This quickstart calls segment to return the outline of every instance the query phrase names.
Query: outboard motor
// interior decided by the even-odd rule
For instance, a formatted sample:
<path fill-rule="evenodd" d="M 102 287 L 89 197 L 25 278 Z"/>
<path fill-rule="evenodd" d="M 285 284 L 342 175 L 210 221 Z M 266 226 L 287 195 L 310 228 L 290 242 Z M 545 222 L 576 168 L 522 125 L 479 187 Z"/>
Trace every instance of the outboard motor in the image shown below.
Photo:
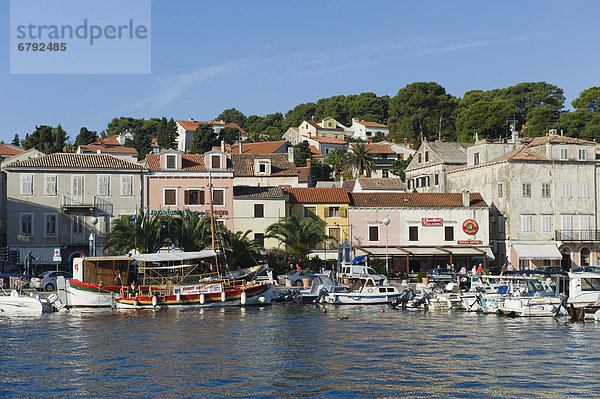
<path fill-rule="evenodd" d="M 561 301 L 558 307 L 557 305 L 553 310 L 554 317 L 558 317 L 562 315 L 561 307 L 562 308 L 564 308 L 568 313 L 567 301 L 568 297 L 565 293 L 561 293 L 560 295 L 559 293 L 559 298 Z"/>
<path fill-rule="evenodd" d="M 423 306 L 427 311 L 429 303 L 429 298 L 430 300 L 431 296 L 429 292 L 425 292 L 422 296 L 421 298 L 416 301 L 415 301 L 413 305 L 416 307 L 423 305 Z"/>
<path fill-rule="evenodd" d="M 403 310 L 406 310 L 407 305 L 409 301 L 411 301 L 414 297 L 414 293 L 412 289 L 408 288 L 405 288 L 397 298 L 392 301 L 390 305 L 392 308 L 396 308 L 399 306 L 401 306 Z"/>
<path fill-rule="evenodd" d="M 317 297 L 314 302 L 317 303 L 323 303 L 325 298 L 325 297 L 328 293 L 327 289 L 323 288 L 321 288 L 319 292 Z"/>

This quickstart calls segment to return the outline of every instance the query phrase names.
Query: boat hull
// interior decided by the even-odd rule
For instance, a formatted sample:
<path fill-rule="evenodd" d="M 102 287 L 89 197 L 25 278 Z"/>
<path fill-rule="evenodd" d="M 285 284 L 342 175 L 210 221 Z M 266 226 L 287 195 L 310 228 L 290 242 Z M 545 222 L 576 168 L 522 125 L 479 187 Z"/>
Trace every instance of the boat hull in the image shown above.
<path fill-rule="evenodd" d="M 99 286 L 98 284 L 84 283 L 75 279 L 71 279 L 66 281 L 66 287 L 67 307 L 110 307 L 114 305 L 114 298 L 120 294 L 122 287 L 114 285 L 110 286 Z"/>
<path fill-rule="evenodd" d="M 353 293 L 329 293 L 325 298 L 325 302 L 332 304 L 388 304 L 399 297 L 401 294 L 381 295 L 369 295 Z"/>
<path fill-rule="evenodd" d="M 144 295 L 139 295 L 135 297 L 125 298 L 117 298 L 115 301 L 117 309 L 144 309 L 195 308 L 239 306 L 263 305 L 270 304 L 272 299 L 273 289 L 272 284 L 269 283 L 226 289 L 224 299 L 221 292 L 215 292 L 203 294 L 188 294 L 156 296 Z M 243 291 L 246 296 L 245 301 L 242 298 Z"/>
<path fill-rule="evenodd" d="M 0 314 L 6 315 L 27 314 L 40 314 L 53 311 L 50 305 L 42 302 L 41 300 L 36 297 L 25 296 L 25 295 L 13 293 L 12 295 L 0 296 Z"/>
<path fill-rule="evenodd" d="M 559 298 L 543 297 L 534 297 L 532 298 L 509 298 L 505 299 L 504 303 L 498 307 L 498 312 L 503 314 L 524 317 L 554 317 L 560 309 L 561 305 L 561 301 Z"/>

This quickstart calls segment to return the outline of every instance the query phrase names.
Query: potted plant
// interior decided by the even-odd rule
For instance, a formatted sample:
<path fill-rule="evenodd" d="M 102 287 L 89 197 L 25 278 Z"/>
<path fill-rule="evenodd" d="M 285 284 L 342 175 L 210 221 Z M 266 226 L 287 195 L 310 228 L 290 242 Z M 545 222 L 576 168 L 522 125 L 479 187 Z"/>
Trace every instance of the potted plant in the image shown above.
<path fill-rule="evenodd" d="M 421 271 L 417 273 L 416 277 L 417 283 L 429 284 L 428 283 L 428 278 L 426 272 L 422 271 Z"/>

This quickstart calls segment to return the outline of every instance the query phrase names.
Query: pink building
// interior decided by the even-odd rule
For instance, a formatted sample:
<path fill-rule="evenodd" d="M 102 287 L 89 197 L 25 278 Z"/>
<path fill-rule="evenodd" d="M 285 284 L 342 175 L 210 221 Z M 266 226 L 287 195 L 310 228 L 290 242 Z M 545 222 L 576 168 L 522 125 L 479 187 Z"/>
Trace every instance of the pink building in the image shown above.
<path fill-rule="evenodd" d="M 173 150 L 168 150 L 158 154 L 148 154 L 146 158 L 146 165 L 150 172 L 145 177 L 145 193 L 143 204 L 153 213 L 163 213 L 168 214 L 177 210 L 188 210 L 207 214 L 210 210 L 209 184 L 213 184 L 212 194 L 213 210 L 216 222 L 225 224 L 228 229 L 233 229 L 233 171 L 230 159 L 226 153 L 218 150 L 213 150 L 203 154 L 186 154 Z"/>

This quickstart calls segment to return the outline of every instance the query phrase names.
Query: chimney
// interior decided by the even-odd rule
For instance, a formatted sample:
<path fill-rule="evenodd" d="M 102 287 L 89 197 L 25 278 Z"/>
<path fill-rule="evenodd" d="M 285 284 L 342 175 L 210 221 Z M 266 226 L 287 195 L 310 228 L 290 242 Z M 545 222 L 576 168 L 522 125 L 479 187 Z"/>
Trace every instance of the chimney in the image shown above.
<path fill-rule="evenodd" d="M 288 161 L 291 163 L 295 162 L 294 161 L 294 150 L 293 146 L 289 146 L 288 149 Z"/>
<path fill-rule="evenodd" d="M 407 147 L 408 147 L 408 140 L 405 136 L 404 141 L 404 146 Z"/>
<path fill-rule="evenodd" d="M 462 200 L 463 206 L 468 207 L 470 206 L 470 192 L 467 190 L 462 190 Z"/>
<path fill-rule="evenodd" d="M 242 146 L 242 141 L 239 141 L 239 153 L 241 154 L 243 153 Z"/>
<path fill-rule="evenodd" d="M 511 130 L 512 128 L 511 135 L 511 140 L 513 144 L 519 144 L 519 133 L 514 126 L 515 125 L 511 125 Z"/>
<path fill-rule="evenodd" d="M 342 170 L 340 173 L 340 187 L 343 187 L 344 179 L 344 173 Z"/>
<path fill-rule="evenodd" d="M 391 140 L 392 144 L 396 144 L 396 140 L 394 139 Z"/>
<path fill-rule="evenodd" d="M 410 144 L 410 149 L 414 149 L 414 144 Z"/>
<path fill-rule="evenodd" d="M 222 140 L 221 143 L 221 151 L 224 152 L 225 152 L 225 140 Z"/>
<path fill-rule="evenodd" d="M 306 165 L 309 169 L 311 166 L 311 160 L 309 157 L 306 161 Z"/>

